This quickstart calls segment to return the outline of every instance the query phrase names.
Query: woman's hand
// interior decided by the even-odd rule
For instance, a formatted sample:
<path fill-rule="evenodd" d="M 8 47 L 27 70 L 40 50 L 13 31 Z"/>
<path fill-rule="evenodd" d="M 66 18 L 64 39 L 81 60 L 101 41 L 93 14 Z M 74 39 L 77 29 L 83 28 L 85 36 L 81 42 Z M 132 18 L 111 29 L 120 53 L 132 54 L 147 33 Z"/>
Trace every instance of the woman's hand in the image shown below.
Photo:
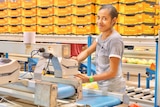
<path fill-rule="evenodd" d="M 72 56 L 71 58 L 75 60 L 77 60 L 77 56 Z"/>
<path fill-rule="evenodd" d="M 85 74 L 79 74 L 75 75 L 75 76 L 80 78 L 81 79 L 83 83 L 89 82 L 89 77 Z"/>

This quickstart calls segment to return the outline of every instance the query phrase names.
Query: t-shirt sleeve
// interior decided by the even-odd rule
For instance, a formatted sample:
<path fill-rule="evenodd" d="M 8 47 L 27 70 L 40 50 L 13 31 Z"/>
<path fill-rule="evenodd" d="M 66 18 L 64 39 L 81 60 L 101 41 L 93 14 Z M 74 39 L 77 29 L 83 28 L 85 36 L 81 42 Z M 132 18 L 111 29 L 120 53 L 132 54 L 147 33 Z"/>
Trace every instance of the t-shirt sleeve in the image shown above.
<path fill-rule="evenodd" d="M 121 59 L 123 52 L 124 47 L 123 46 L 123 41 L 119 39 L 112 39 L 110 42 L 110 52 L 109 57 L 116 57 Z"/>

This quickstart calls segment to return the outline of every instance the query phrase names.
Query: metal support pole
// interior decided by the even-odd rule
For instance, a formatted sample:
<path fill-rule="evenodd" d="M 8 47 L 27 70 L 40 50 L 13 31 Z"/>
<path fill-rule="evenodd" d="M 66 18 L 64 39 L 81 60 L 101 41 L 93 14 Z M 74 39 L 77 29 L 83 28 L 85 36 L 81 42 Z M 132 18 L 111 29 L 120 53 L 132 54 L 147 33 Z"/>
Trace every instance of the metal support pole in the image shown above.
<path fill-rule="evenodd" d="M 150 82 L 149 78 L 146 78 L 146 89 L 149 89 L 150 87 Z"/>
<path fill-rule="evenodd" d="M 91 56 L 92 55 L 88 56 L 87 61 L 87 75 L 90 76 L 91 74 Z M 91 45 L 92 41 L 92 37 L 90 36 L 88 36 L 88 47 Z"/>
<path fill-rule="evenodd" d="M 141 75 L 142 74 L 138 73 L 138 88 L 140 88 L 141 84 L 140 85 L 141 81 L 140 82 L 141 79 Z"/>
<path fill-rule="evenodd" d="M 130 77 L 130 73 L 128 71 L 127 73 L 127 81 L 129 81 Z"/>
<path fill-rule="evenodd" d="M 157 37 L 159 37 L 156 41 L 156 67 L 155 80 L 155 98 L 154 107 L 160 107 L 160 94 L 159 90 L 160 88 L 160 84 L 159 86 L 160 81 L 159 76 L 160 78 L 160 72 L 159 74 L 160 71 L 159 66 L 160 56 L 159 55 L 160 51 L 159 46 L 160 48 L 160 40 L 159 42 L 160 38 L 160 29 L 159 32 L 159 36 Z"/>

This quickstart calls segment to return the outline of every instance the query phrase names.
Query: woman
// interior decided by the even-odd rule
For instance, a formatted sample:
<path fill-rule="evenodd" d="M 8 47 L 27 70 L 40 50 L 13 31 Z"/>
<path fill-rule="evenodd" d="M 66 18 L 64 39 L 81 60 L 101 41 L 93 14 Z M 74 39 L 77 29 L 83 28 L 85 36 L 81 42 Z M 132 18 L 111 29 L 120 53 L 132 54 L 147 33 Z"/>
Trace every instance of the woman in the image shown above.
<path fill-rule="evenodd" d="M 80 78 L 81 78 L 83 82 L 90 82 L 97 81 L 98 85 L 100 90 L 104 91 L 121 92 L 125 92 L 125 81 L 122 74 L 122 65 L 121 67 L 122 61 L 123 50 L 124 48 L 122 38 L 120 34 L 115 30 L 113 28 L 114 24 L 115 25 L 118 15 L 117 10 L 111 5 L 105 5 L 100 8 L 98 13 L 97 16 L 97 24 L 99 29 L 101 33 L 92 44 L 92 45 L 82 52 L 76 57 L 72 57 L 75 59 L 79 62 L 83 61 L 86 58 L 90 55 L 95 51 L 96 51 L 96 75 L 90 76 L 86 76 L 85 74 L 81 74 L 75 75 Z"/>

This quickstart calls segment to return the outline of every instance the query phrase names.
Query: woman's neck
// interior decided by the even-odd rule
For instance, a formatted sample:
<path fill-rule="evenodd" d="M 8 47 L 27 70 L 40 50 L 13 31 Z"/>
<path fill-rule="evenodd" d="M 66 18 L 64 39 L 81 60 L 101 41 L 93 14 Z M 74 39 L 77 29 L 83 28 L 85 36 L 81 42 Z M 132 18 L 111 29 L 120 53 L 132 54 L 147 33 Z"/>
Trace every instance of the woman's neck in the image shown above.
<path fill-rule="evenodd" d="M 113 30 L 112 28 L 111 30 L 109 30 L 105 32 L 100 33 L 102 34 L 102 35 L 101 39 L 104 40 L 110 36 L 112 34 Z"/>

